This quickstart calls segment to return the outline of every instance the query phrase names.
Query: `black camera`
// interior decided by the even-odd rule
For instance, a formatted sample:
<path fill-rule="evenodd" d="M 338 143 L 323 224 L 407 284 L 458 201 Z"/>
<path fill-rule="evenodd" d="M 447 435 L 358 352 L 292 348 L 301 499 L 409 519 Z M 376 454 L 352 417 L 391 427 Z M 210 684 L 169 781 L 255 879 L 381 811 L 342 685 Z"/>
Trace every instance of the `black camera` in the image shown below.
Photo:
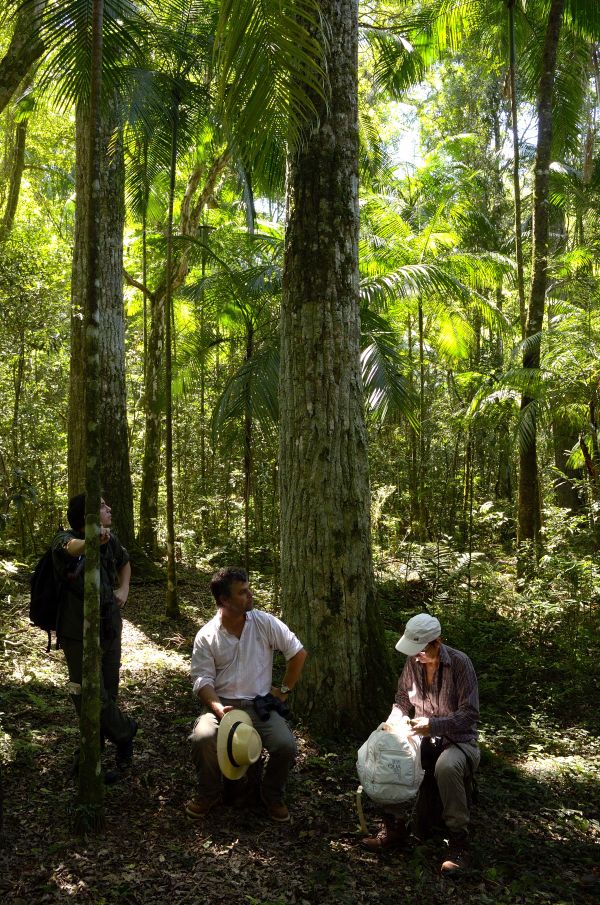
<path fill-rule="evenodd" d="M 270 717 L 271 710 L 274 710 L 286 720 L 291 713 L 287 704 L 270 693 L 266 695 L 257 695 L 253 701 L 253 705 L 257 714 L 262 721 L 267 721 Z"/>

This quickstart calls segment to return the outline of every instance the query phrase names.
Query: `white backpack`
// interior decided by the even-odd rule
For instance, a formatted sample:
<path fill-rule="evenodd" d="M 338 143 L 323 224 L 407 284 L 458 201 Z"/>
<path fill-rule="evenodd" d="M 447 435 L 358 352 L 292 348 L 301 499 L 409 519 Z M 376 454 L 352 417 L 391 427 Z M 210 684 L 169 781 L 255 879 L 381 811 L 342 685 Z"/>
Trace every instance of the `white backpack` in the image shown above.
<path fill-rule="evenodd" d="M 377 804 L 396 804 L 407 801 L 415 797 L 424 775 L 420 757 L 420 738 L 382 729 L 382 723 L 358 750 L 357 771 L 362 786 L 367 795 Z"/>

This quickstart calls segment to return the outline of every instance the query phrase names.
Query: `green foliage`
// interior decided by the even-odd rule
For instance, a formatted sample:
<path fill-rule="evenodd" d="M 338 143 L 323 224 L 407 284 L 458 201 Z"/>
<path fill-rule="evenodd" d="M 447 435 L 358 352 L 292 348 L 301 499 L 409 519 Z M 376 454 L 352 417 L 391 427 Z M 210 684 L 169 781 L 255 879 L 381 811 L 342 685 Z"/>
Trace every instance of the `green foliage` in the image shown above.
<path fill-rule="evenodd" d="M 315 118 L 318 101 L 326 96 L 322 43 L 327 24 L 321 22 L 318 4 L 312 0 L 293 0 L 283 7 L 278 0 L 223 0 L 220 5 L 220 15 L 216 45 L 216 61 L 218 72 L 218 107 L 227 134 L 238 150 L 245 167 L 264 176 L 264 184 L 270 189 L 281 189 L 284 175 L 284 149 L 289 145 L 296 147 L 301 139 L 303 129 Z"/>
<path fill-rule="evenodd" d="M 51 238 L 41 232 L 14 230 L 9 238 L 0 247 L 0 348 L 5 367 L 0 373 L 0 481 L 2 525 L 10 524 L 10 534 L 16 530 L 22 555 L 38 549 L 37 528 L 47 535 L 55 518 L 55 487 L 66 476 L 63 455 L 65 438 L 64 427 L 56 418 L 56 412 L 65 402 L 68 337 L 68 321 L 64 314 L 64 257 Z M 36 524 L 36 512 L 41 514 L 41 523 Z"/>

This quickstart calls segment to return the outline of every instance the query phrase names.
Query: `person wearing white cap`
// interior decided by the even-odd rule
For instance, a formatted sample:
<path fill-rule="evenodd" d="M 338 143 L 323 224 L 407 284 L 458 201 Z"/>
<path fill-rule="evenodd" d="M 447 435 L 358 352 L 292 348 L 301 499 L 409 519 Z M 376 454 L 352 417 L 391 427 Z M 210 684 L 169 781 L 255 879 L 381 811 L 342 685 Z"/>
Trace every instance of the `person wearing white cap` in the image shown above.
<path fill-rule="evenodd" d="M 298 638 L 282 621 L 271 614 L 253 609 L 253 600 L 246 573 L 243 569 L 227 568 L 218 571 L 211 580 L 211 591 L 219 608 L 216 615 L 198 631 L 194 642 L 191 666 L 193 689 L 203 705 L 203 713 L 197 720 L 191 733 L 192 759 L 197 773 L 197 794 L 186 806 L 186 814 L 193 819 L 203 819 L 221 799 L 222 775 L 231 780 L 241 779 L 250 765 L 258 760 L 263 746 L 267 749 L 269 756 L 261 785 L 261 796 L 270 818 L 281 823 L 289 820 L 289 812 L 284 799 L 286 780 L 297 753 L 295 740 L 288 724 L 278 710 L 299 680 L 307 654 Z M 287 663 L 281 686 L 272 685 L 273 657 L 274 650 L 281 651 Z M 267 714 L 256 712 L 255 699 L 271 695 L 270 703 L 277 706 Z"/>
<path fill-rule="evenodd" d="M 474 668 L 467 655 L 442 643 L 440 621 L 427 613 L 421 613 L 408 620 L 403 634 L 395 648 L 408 657 L 399 680 L 394 706 L 387 722 L 387 726 L 409 721 L 412 733 L 423 738 L 440 739 L 439 754 L 435 763 L 435 776 L 443 808 L 442 817 L 449 834 L 449 852 L 441 867 L 442 874 L 456 873 L 469 864 L 469 812 L 467 784 L 479 763 L 480 755 L 477 743 L 477 724 L 479 720 L 478 684 Z M 408 831 L 405 823 L 394 813 L 384 814 L 383 826 L 377 835 L 363 840 L 365 847 L 372 851 L 403 846 L 408 840 Z"/>

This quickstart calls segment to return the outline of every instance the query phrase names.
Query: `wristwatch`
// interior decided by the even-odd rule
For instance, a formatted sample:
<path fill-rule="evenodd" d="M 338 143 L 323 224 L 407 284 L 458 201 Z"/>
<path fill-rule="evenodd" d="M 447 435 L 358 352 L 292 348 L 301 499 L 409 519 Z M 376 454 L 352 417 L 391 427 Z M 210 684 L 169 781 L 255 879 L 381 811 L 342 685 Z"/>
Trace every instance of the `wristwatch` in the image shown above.
<path fill-rule="evenodd" d="M 285 684 L 281 684 L 280 689 L 281 693 L 286 695 L 290 693 L 292 689 Z"/>

